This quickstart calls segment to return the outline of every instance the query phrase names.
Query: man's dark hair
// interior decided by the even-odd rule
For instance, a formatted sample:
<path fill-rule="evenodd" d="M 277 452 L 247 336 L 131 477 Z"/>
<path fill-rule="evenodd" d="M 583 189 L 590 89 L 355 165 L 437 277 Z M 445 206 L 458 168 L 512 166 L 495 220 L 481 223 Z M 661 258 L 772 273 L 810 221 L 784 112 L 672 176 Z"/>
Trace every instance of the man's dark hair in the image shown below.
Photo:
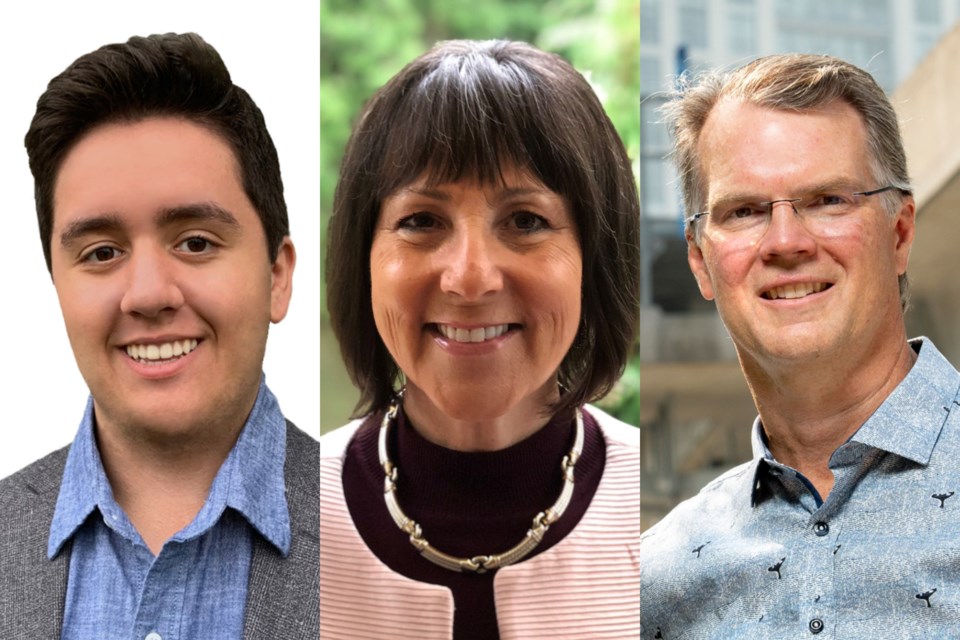
<path fill-rule="evenodd" d="M 636 334 L 639 309 L 639 205 L 635 180 L 622 142 L 587 81 L 563 59 L 523 43 L 500 41 L 450 41 L 441 43 L 406 66 L 372 97 L 362 113 L 345 150 L 329 228 L 326 265 L 328 311 L 348 372 L 361 393 L 356 414 L 385 409 L 391 401 L 399 371 L 377 331 L 371 305 L 370 251 L 383 200 L 391 193 L 425 175 L 429 185 L 475 178 L 485 185 L 502 181 L 507 166 L 526 171 L 566 200 L 576 224 L 583 262 L 582 313 L 577 334 L 557 373 L 564 392 L 553 410 L 557 413 L 603 396 L 620 377 Z"/>
<path fill-rule="evenodd" d="M 260 111 L 246 91 L 232 83 L 230 75 L 218 52 L 195 33 L 132 37 L 127 42 L 107 45 L 79 58 L 51 81 L 39 100 L 25 142 L 35 183 L 35 198 L 41 239 L 47 267 L 51 270 L 51 238 L 53 226 L 53 196 L 59 170 L 66 155 L 85 135 L 98 126 L 116 123 L 134 123 L 149 117 L 178 117 L 206 127 L 223 138 L 230 146 L 237 160 L 242 184 L 262 223 L 271 262 L 275 260 L 283 238 L 290 232 L 277 153 Z"/>

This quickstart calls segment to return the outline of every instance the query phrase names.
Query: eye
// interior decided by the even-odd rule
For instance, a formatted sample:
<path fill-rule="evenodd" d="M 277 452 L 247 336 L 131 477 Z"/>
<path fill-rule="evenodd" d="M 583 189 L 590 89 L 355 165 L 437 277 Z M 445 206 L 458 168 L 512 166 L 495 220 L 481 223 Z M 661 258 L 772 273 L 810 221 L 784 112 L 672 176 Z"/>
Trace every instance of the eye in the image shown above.
<path fill-rule="evenodd" d="M 397 228 L 403 230 L 418 232 L 419 231 L 428 231 L 439 227 L 439 221 L 431 214 L 424 212 L 417 212 L 400 219 L 397 223 Z"/>
<path fill-rule="evenodd" d="M 102 245 L 93 248 L 81 257 L 81 261 L 97 264 L 109 262 L 116 259 L 121 255 L 121 251 L 115 247 L 106 245 Z"/>
<path fill-rule="evenodd" d="M 768 209 L 758 204 L 743 204 L 741 205 L 736 205 L 727 210 L 726 214 L 722 216 L 722 220 L 743 220 L 758 216 L 766 215 Z"/>
<path fill-rule="evenodd" d="M 202 236 L 191 236 L 178 243 L 175 248 L 179 251 L 189 254 L 199 254 L 208 253 L 216 247 L 213 242 Z"/>
<path fill-rule="evenodd" d="M 849 197 L 839 194 L 821 194 L 811 197 L 809 207 L 829 207 L 834 208 L 839 207 L 843 207 L 850 204 L 851 200 Z"/>
<path fill-rule="evenodd" d="M 546 229 L 550 226 L 545 218 L 529 211 L 518 211 L 511 214 L 511 219 L 514 226 L 521 231 L 530 233 Z"/>

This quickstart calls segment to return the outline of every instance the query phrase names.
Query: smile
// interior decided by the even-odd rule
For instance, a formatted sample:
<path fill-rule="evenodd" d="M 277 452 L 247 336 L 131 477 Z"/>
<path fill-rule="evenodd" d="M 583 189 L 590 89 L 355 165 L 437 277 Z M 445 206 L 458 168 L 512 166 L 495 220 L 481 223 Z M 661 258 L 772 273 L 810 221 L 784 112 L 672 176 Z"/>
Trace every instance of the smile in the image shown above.
<path fill-rule="evenodd" d="M 795 299 L 823 291 L 833 285 L 821 282 L 814 283 L 799 283 L 777 287 L 763 293 L 762 297 L 769 300 L 786 299 Z"/>
<path fill-rule="evenodd" d="M 442 324 L 436 324 L 437 330 L 446 338 L 453 341 L 463 343 L 479 343 L 499 337 L 508 331 L 510 325 L 506 324 L 496 325 L 471 329 L 464 329 Z"/>
<path fill-rule="evenodd" d="M 188 354 L 198 347 L 198 339 L 185 339 L 176 341 L 157 344 L 131 344 L 126 346 L 126 352 L 131 358 L 140 362 L 159 362 L 171 360 Z"/>

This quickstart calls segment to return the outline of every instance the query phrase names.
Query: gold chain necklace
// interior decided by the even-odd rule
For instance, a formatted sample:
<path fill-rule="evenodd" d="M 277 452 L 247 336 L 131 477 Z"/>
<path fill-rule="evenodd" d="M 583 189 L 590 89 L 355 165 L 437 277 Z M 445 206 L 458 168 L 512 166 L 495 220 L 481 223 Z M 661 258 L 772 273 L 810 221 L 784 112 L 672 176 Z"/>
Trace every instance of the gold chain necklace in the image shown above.
<path fill-rule="evenodd" d="M 584 437 L 584 430 L 581 410 L 576 408 L 576 433 L 573 446 L 560 464 L 564 482 L 560 495 L 554 504 L 534 517 L 531 528 L 517 545 L 499 554 L 475 556 L 471 558 L 459 558 L 445 553 L 430 545 L 423 535 L 421 526 L 407 516 L 400 507 L 396 495 L 396 483 L 399 469 L 389 460 L 387 452 L 387 436 L 390 424 L 394 421 L 399 411 L 401 396 L 390 406 L 383 419 L 379 433 L 379 461 L 385 473 L 384 495 L 388 511 L 399 528 L 410 536 L 410 542 L 424 558 L 446 569 L 459 572 L 475 572 L 479 574 L 515 563 L 527 556 L 541 541 L 550 526 L 558 521 L 568 506 L 572 496 L 574 485 L 574 467 L 582 452 Z"/>

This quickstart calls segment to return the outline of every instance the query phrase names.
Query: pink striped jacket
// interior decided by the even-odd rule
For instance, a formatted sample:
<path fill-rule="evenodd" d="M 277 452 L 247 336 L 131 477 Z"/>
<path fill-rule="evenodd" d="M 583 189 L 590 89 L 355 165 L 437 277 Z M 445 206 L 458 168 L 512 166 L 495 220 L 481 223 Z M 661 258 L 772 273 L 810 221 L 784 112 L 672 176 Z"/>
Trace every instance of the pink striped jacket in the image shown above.
<path fill-rule="evenodd" d="M 501 640 L 575 640 L 639 638 L 640 608 L 640 486 L 639 431 L 592 407 L 587 408 L 604 433 L 607 450 L 603 474 L 595 495 L 584 516 L 571 533 L 551 549 L 518 564 L 501 569 L 495 577 L 495 599 Z M 349 441 L 363 420 L 357 420 L 321 438 L 320 547 L 320 638 L 334 640 L 448 640 L 452 637 L 453 598 L 448 588 L 414 581 L 391 571 L 366 547 L 349 516 L 341 483 L 343 458 Z"/>

